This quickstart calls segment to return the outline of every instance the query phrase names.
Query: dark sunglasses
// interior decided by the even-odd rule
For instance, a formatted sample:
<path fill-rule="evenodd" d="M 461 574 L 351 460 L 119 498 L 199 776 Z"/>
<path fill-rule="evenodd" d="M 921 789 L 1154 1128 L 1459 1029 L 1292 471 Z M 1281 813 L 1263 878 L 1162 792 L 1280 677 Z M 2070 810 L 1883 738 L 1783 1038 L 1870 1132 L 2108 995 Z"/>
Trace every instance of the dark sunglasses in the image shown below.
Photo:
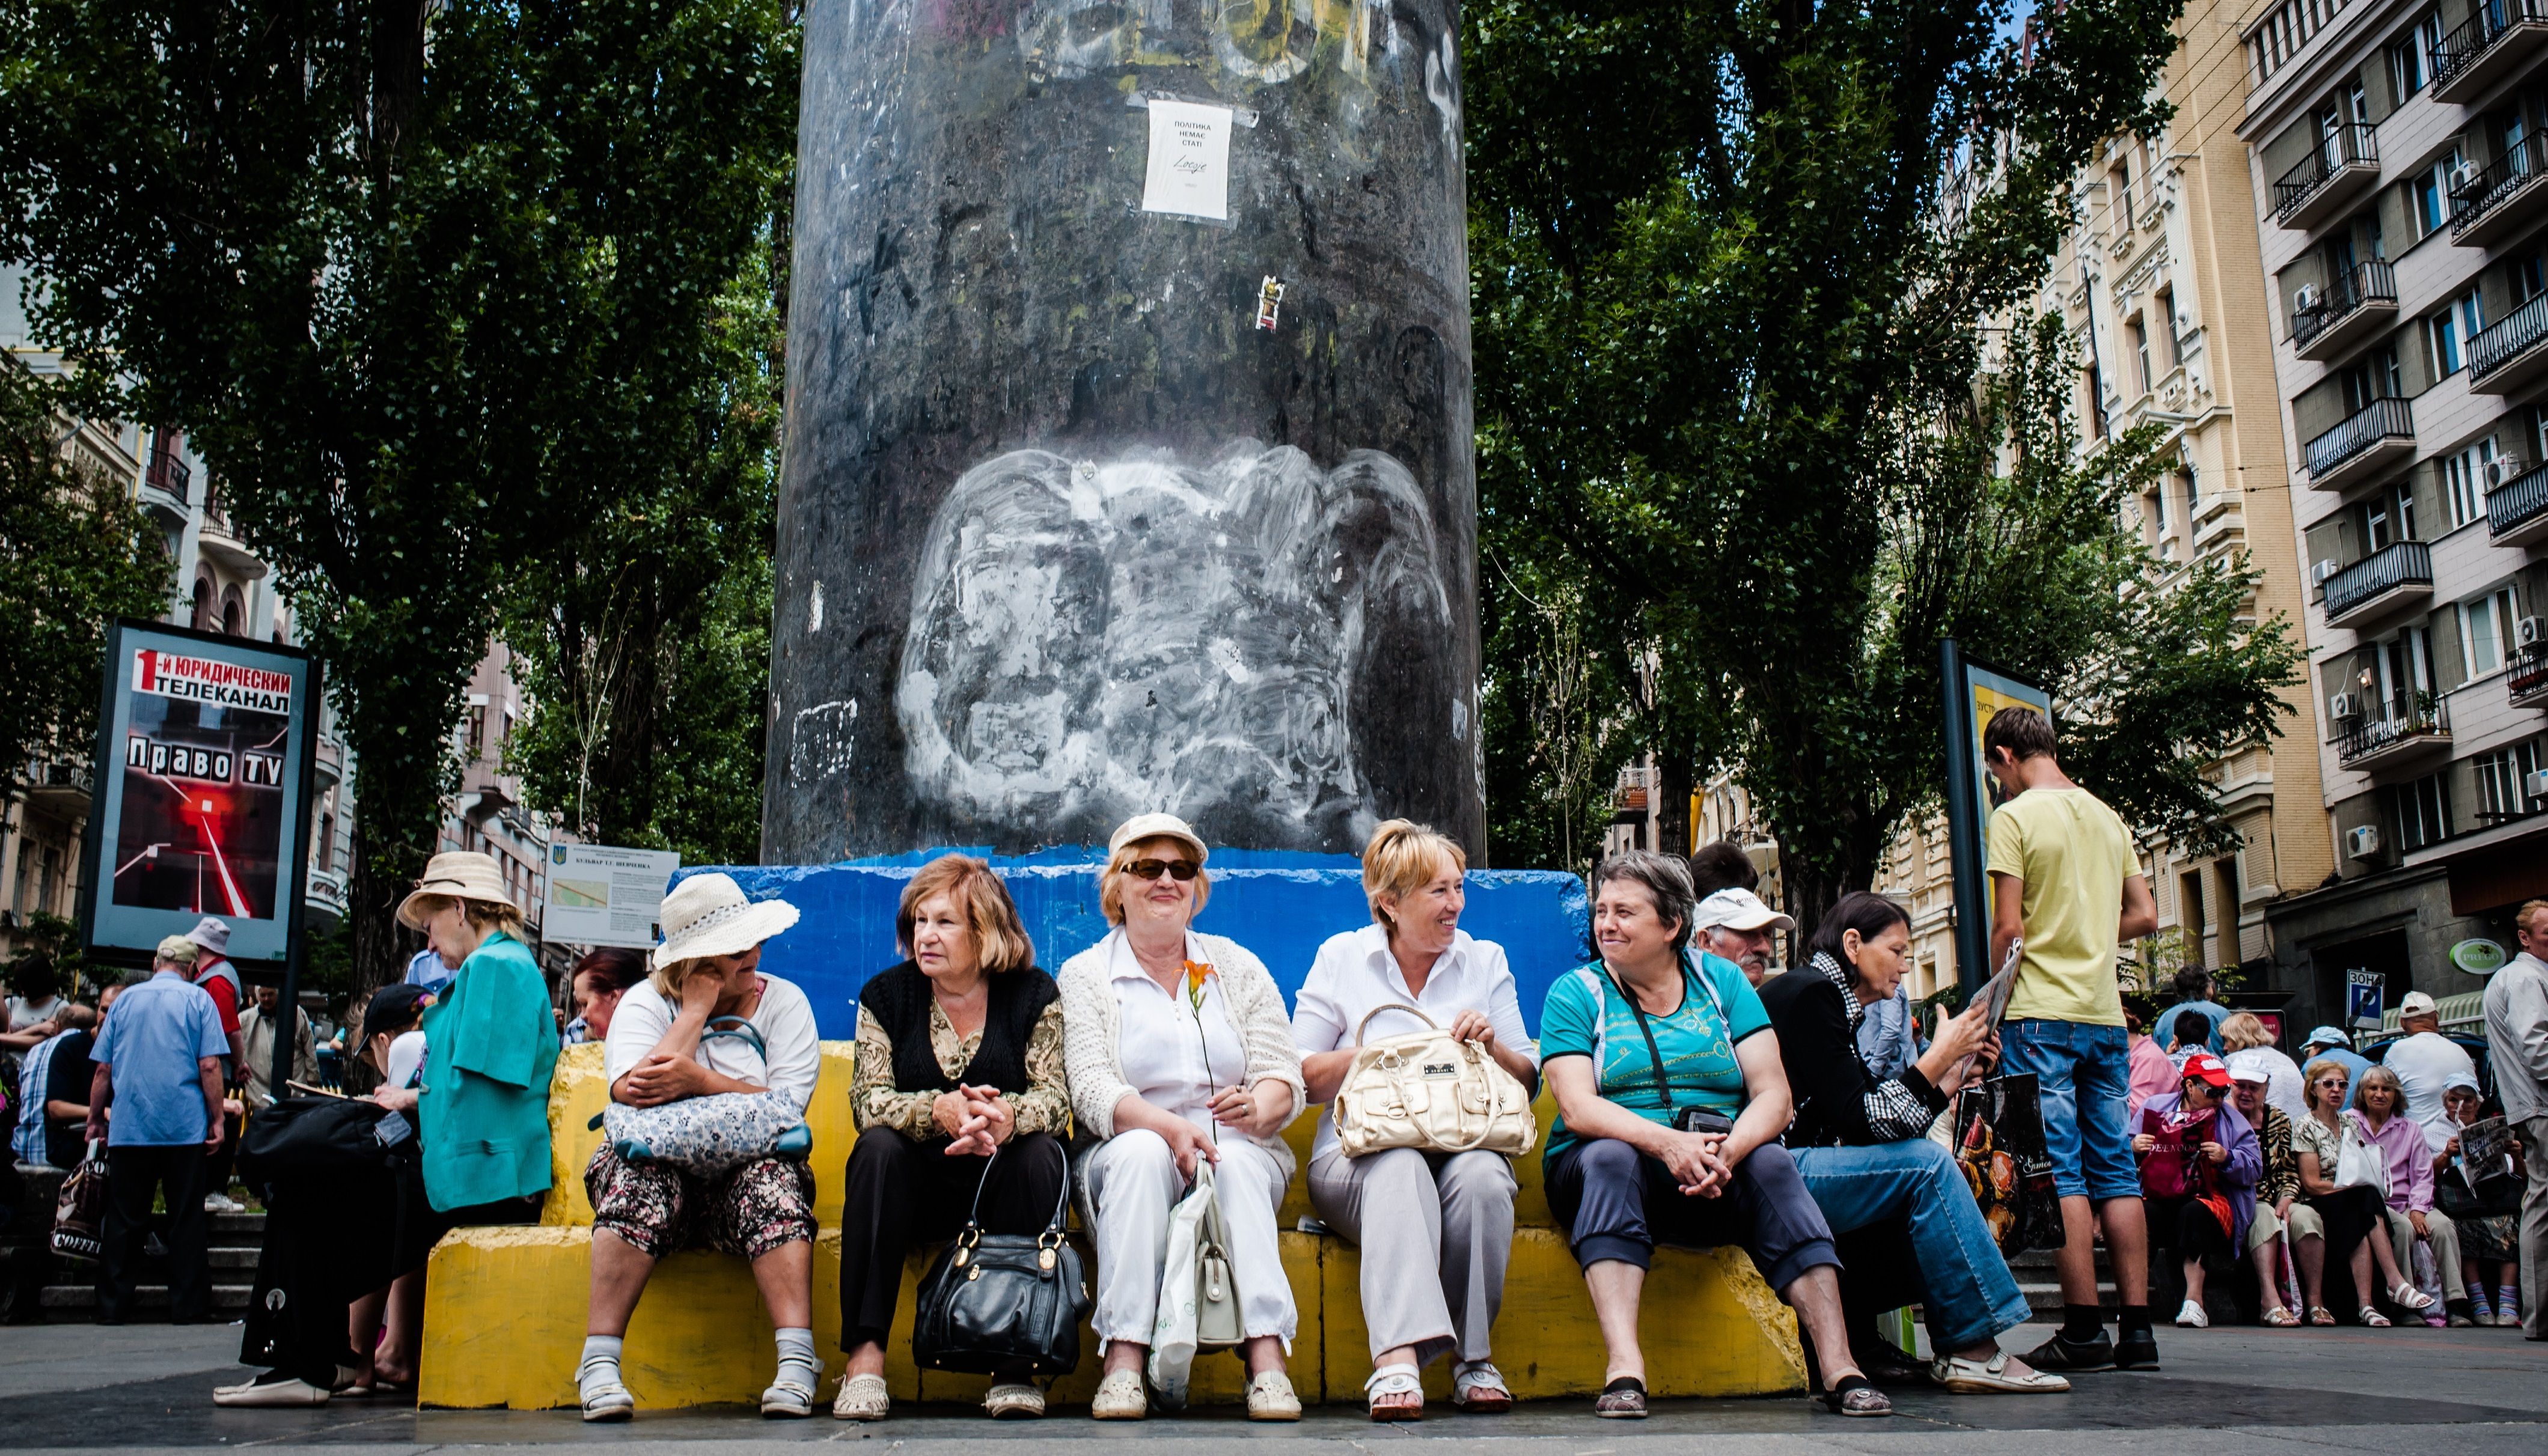
<path fill-rule="evenodd" d="M 1169 874 L 1182 883 L 1193 880 L 1201 868 L 1196 863 L 1183 860 L 1142 859 L 1129 864 L 1125 867 L 1126 872 L 1145 881 L 1155 880 L 1163 873 Z"/>

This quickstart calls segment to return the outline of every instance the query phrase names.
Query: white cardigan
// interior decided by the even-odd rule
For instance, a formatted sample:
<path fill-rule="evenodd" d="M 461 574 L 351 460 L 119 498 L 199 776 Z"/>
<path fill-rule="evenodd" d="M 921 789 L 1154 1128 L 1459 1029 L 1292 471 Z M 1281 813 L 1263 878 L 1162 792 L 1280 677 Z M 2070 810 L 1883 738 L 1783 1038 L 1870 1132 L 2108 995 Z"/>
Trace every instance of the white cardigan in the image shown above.
<path fill-rule="evenodd" d="M 1114 1107 L 1136 1089 L 1125 1079 L 1119 1052 L 1120 1009 L 1110 981 L 1113 949 L 1125 933 L 1119 926 L 1094 946 L 1065 960 L 1057 976 L 1063 1011 L 1066 1065 L 1074 1114 L 1080 1126 L 1100 1139 L 1114 1137 Z M 1305 1081 L 1282 993 L 1259 958 L 1227 938 L 1188 932 L 1222 980 L 1222 994 L 1246 1052 L 1244 1086 L 1270 1078 L 1291 1086 L 1295 1117 L 1306 1107 Z M 1254 1139 L 1290 1168 L 1293 1160 L 1278 1129 L 1274 1135 Z"/>

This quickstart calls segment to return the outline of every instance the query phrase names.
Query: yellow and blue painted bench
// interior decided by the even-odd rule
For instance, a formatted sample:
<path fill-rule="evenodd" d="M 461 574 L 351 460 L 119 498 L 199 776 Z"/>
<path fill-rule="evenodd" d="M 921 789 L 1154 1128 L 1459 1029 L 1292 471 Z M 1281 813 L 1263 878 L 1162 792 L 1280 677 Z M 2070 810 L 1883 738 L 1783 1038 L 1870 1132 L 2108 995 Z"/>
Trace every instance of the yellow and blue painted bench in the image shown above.
<path fill-rule="evenodd" d="M 576 1406 L 575 1372 L 584 1336 L 592 1214 L 581 1175 L 601 1136 L 586 1127 L 605 1101 L 599 1046 L 570 1047 L 559 1060 L 551 1107 L 555 1182 L 538 1227 L 458 1228 L 431 1253 L 419 1397 L 426 1407 L 546 1409 Z M 1739 1248 L 1659 1251 L 1645 1291 L 1642 1325 L 1651 1389 L 1659 1396 L 1746 1396 L 1801 1390 L 1805 1376 L 1793 1318 Z M 774 1361 L 771 1324 L 742 1259 L 692 1250 L 661 1262 L 628 1330 L 623 1373 L 642 1410 L 751 1403 L 766 1384 Z M 1520 1161 L 1515 1240 L 1495 1342 L 1496 1361 L 1523 1400 L 1592 1395 L 1603 1384 L 1603 1347 L 1579 1269 L 1546 1205 L 1536 1153 Z M 1311 1212 L 1304 1179 L 1295 1177 L 1281 1214 L 1283 1253 L 1301 1319 L 1288 1369 L 1305 1401 L 1357 1401 L 1371 1366 L 1359 1297 L 1357 1248 L 1339 1237 L 1292 1231 Z M 844 1167 L 855 1137 L 848 1106 L 852 1044 L 828 1042 L 810 1116 L 820 1228 L 813 1272 L 814 1335 L 826 1358 L 826 1395 L 841 1373 L 837 1295 Z M 909 1259 L 885 1375 L 895 1401 L 977 1402 L 987 1379 L 916 1369 L 908 1356 L 914 1290 L 934 1249 Z M 1242 1391 L 1238 1361 L 1224 1355 L 1197 1361 L 1193 1399 L 1200 1404 L 1236 1404 Z M 1057 1403 L 1086 1403 L 1098 1382 L 1095 1336 L 1084 1333 L 1081 1366 L 1053 1388 Z M 1304 1116 L 1286 1134 L 1305 1166 L 1315 1120 Z M 1448 1400 L 1447 1361 L 1428 1367 L 1427 1395 Z M 1544 1095 L 1539 1110 L 1544 1130 L 1553 1111 Z"/>

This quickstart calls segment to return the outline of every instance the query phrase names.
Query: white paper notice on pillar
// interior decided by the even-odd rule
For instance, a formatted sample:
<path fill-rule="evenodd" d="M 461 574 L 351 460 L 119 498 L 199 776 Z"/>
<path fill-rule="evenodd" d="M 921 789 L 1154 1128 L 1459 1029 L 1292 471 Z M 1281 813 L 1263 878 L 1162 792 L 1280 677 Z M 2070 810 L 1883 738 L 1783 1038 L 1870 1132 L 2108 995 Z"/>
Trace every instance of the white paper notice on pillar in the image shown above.
<path fill-rule="evenodd" d="M 542 932 L 545 941 L 590 946 L 649 948 L 656 944 L 658 915 L 671 878 L 681 863 L 679 853 L 577 844 L 550 847 Z"/>
<path fill-rule="evenodd" d="M 1228 153 L 1233 112 L 1229 108 L 1176 101 L 1149 101 L 1149 142 L 1142 210 L 1152 212 L 1228 222 Z"/>

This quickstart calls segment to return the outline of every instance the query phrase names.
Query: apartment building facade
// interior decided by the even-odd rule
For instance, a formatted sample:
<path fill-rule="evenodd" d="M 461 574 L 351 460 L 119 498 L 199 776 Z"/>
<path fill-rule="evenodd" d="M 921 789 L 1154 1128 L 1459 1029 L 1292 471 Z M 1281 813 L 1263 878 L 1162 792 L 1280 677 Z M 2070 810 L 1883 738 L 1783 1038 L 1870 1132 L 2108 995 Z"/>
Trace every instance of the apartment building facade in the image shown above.
<path fill-rule="evenodd" d="M 2548 81 L 2548 0 L 2280 0 L 2253 8 L 2241 32 L 2247 144 L 2297 530 L 2323 809 L 2336 860 L 2325 882 L 2273 906 L 2278 976 L 2307 1016 L 2335 1020 L 2348 971 L 2379 972 L 2391 1006 L 2411 988 L 2444 997 L 2482 990 L 2483 979 L 2456 966 L 2452 948 L 2483 938 L 2509 947 L 2509 912 L 2523 897 L 2548 891 L 2548 757 L 2541 742 L 2548 700 L 2548 151 L 2542 151 L 2542 81 Z"/>

